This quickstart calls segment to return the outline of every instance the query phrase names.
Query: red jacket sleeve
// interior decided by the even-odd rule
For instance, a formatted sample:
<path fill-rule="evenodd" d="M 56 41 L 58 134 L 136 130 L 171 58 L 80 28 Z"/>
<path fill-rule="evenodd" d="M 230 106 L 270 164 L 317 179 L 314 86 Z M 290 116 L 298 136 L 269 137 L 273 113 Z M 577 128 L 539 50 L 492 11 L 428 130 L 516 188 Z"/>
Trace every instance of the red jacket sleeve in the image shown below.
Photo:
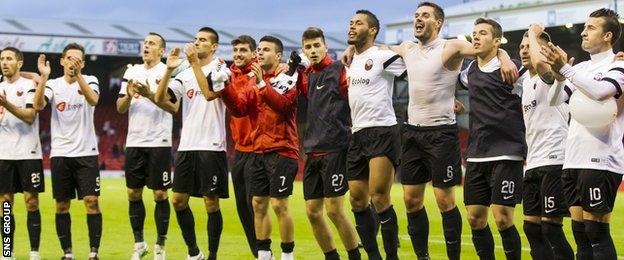
<path fill-rule="evenodd" d="M 339 87 L 340 93 L 344 96 L 342 97 L 348 98 L 348 93 L 349 81 L 346 74 L 346 68 L 343 67 L 340 77 L 339 83 Z"/>
<path fill-rule="evenodd" d="M 250 105 L 254 104 L 255 98 L 255 94 L 253 90 L 253 85 L 249 84 L 243 89 L 236 91 L 235 87 L 231 83 L 221 91 L 221 96 L 226 106 L 230 111 L 231 115 L 235 117 L 243 117 L 247 115 Z M 252 83 L 256 81 L 251 80 L 247 83 Z"/>
<path fill-rule="evenodd" d="M 262 98 L 267 105 L 272 109 L 280 113 L 287 114 L 291 112 L 296 106 L 296 100 L 298 93 L 298 88 L 294 87 L 282 95 L 275 90 L 271 87 L 270 83 L 265 82 L 266 86 L 262 88 L 259 92 Z"/>
<path fill-rule="evenodd" d="M 299 88 L 300 93 L 307 99 L 308 89 L 308 74 L 307 70 L 300 70 L 298 75 L 297 88 Z"/>

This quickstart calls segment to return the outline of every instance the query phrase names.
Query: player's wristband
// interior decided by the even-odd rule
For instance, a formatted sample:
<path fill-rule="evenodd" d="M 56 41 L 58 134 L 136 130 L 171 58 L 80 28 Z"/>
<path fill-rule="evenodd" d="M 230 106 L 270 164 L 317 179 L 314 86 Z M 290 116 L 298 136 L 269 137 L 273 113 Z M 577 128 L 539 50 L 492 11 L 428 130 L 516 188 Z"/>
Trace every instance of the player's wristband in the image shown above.
<path fill-rule="evenodd" d="M 257 84 L 258 89 L 261 89 L 265 87 L 266 85 L 266 84 L 263 79 L 261 82 Z"/>

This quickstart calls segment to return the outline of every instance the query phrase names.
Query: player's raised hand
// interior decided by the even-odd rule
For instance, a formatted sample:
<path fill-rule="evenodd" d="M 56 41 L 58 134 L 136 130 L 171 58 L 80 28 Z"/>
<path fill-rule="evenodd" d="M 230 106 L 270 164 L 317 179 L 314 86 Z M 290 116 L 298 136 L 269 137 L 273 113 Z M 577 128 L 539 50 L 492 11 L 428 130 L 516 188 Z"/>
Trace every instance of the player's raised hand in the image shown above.
<path fill-rule="evenodd" d="M 353 45 L 349 45 L 342 54 L 340 59 L 343 64 L 347 67 L 349 67 L 352 61 L 353 56 L 355 52 L 355 49 Z"/>
<path fill-rule="evenodd" d="M 37 64 L 38 70 L 41 76 L 43 76 L 47 78 L 50 75 L 51 71 L 50 62 L 46 60 L 46 58 L 45 54 L 40 54 L 38 58 Z"/>
<path fill-rule="evenodd" d="M 180 66 L 181 62 L 182 62 L 179 56 L 180 52 L 180 49 L 178 48 L 173 48 L 167 58 L 166 63 L 168 69 L 174 69 Z"/>
<path fill-rule="evenodd" d="M 136 92 L 135 87 L 135 80 L 129 80 L 127 84 L 126 93 L 129 98 L 135 97 L 134 96 Z"/>
<path fill-rule="evenodd" d="M 256 84 L 260 84 L 261 81 L 262 83 L 263 77 L 263 73 L 262 69 L 258 63 L 256 62 L 254 62 L 251 66 L 251 70 L 255 76 L 256 78 Z"/>
<path fill-rule="evenodd" d="M 134 85 L 134 90 L 140 95 L 146 97 L 148 97 L 150 93 L 149 85 L 146 78 L 145 82 L 142 82 L 136 81 Z"/>
<path fill-rule="evenodd" d="M 185 52 L 187 59 L 189 62 L 190 63 L 194 63 L 198 61 L 198 53 L 196 47 L 193 43 L 187 43 L 185 46 Z"/>

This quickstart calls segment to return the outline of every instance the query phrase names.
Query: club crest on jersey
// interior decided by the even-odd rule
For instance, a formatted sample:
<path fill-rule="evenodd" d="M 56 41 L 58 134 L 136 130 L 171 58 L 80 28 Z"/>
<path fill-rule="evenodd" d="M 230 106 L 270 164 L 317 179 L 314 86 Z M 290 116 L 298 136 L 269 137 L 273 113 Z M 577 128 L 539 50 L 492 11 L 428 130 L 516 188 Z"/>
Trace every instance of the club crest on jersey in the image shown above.
<path fill-rule="evenodd" d="M 368 59 L 365 64 L 364 67 L 366 71 L 370 71 L 368 70 L 372 69 L 373 65 L 373 61 L 372 59 Z"/>
<path fill-rule="evenodd" d="M 194 89 L 189 89 L 186 94 L 189 99 L 192 99 L 194 97 L 195 93 Z"/>
<path fill-rule="evenodd" d="M 594 76 L 594 80 L 599 81 L 601 81 L 603 77 L 603 74 L 599 72 L 600 73 L 595 74 Z"/>
<path fill-rule="evenodd" d="M 161 79 L 159 78 L 158 77 L 155 81 L 157 85 L 161 82 Z"/>
<path fill-rule="evenodd" d="M 57 103 L 56 107 L 58 111 L 63 112 L 66 108 L 66 103 L 64 102 L 62 102 L 58 104 Z"/>
<path fill-rule="evenodd" d="M 138 99 L 140 98 L 140 94 L 138 93 L 134 93 L 133 96 L 133 98 Z"/>
<path fill-rule="evenodd" d="M 82 91 L 79 89 L 77 90 L 78 94 L 83 95 Z"/>
<path fill-rule="evenodd" d="M 23 91 L 17 91 L 17 93 L 16 93 L 18 97 L 21 97 L 23 95 Z"/>

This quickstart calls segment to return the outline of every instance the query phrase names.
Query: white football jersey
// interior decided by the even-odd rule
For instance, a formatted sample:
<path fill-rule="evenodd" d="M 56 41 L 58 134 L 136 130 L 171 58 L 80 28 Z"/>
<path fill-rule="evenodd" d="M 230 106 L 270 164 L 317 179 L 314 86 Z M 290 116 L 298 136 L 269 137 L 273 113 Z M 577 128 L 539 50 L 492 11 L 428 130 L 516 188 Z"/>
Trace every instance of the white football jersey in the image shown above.
<path fill-rule="evenodd" d="M 51 107 L 51 157 L 77 157 L 98 155 L 98 147 L 96 134 L 94 126 L 94 113 L 95 107 L 90 105 L 86 100 L 79 86 L 78 82 L 68 83 L 63 76 L 55 79 L 50 80 L 46 83 L 45 96 L 48 100 Z M 86 75 L 82 76 L 87 83 L 95 92 L 99 94 L 99 85 L 97 77 Z"/>
<path fill-rule="evenodd" d="M 180 142 L 178 149 L 180 151 L 226 151 L 226 133 L 225 114 L 226 108 L 223 102 L 220 98 L 208 101 L 204 97 L 199 87 L 192 68 L 188 68 L 171 80 L 168 87 L 178 100 L 182 99 L 183 118 Z M 221 91 L 224 87 L 224 82 L 214 82 L 210 78 L 215 79 L 214 75 L 221 73 L 227 69 L 226 65 L 215 59 L 208 64 L 202 67 L 202 71 L 210 79 L 208 80 L 214 91 Z"/>
<path fill-rule="evenodd" d="M 39 125 L 38 114 L 32 124 L 28 124 L 17 117 L 4 108 L 0 106 L 0 140 L 2 140 L 2 145 L 0 145 L 0 160 L 19 160 L 42 159 L 42 154 L 39 133 Z M 0 83 L 0 95 L 4 95 L 7 101 L 20 108 L 32 107 L 33 103 L 35 88 L 33 81 L 21 77 L 11 84 L 7 81 Z"/>
<path fill-rule="evenodd" d="M 380 50 L 378 47 L 374 46 L 359 54 L 355 54 L 351 64 L 347 70 L 348 81 L 349 85 L 348 95 L 352 121 L 352 130 L 354 133 L 364 128 L 382 126 L 391 126 L 397 124 L 396 118 L 392 102 L 394 79 L 395 76 L 406 76 L 406 68 L 402 58 L 397 54 L 388 50 Z"/>
<path fill-rule="evenodd" d="M 126 147 L 170 147 L 172 144 L 172 115 L 164 110 L 160 108 L 147 98 L 141 96 L 136 92 L 131 101 L 128 113 L 128 130 L 126 142 Z M 127 69 L 123 77 L 123 82 L 120 89 L 119 96 L 127 95 L 127 82 L 130 80 L 135 80 L 144 84 L 147 83 L 152 92 L 156 92 L 160 81 L 167 67 L 164 63 L 160 62 L 155 66 L 149 69 L 145 68 L 144 64 L 135 65 Z"/>
<path fill-rule="evenodd" d="M 567 136 L 568 130 L 569 111 L 566 103 L 555 106 L 550 106 L 548 99 L 548 92 L 551 85 L 546 83 L 537 75 L 531 77 L 527 77 L 523 80 L 522 103 L 524 120 L 526 131 L 527 154 L 525 171 L 526 170 L 548 165 L 563 165 L 564 161 L 565 140 Z"/>
<path fill-rule="evenodd" d="M 570 121 L 569 132 L 566 141 L 565 158 L 564 169 L 590 169 L 610 171 L 617 173 L 624 174 L 624 149 L 623 145 L 624 122 L 622 97 L 617 100 L 619 114 L 615 120 L 607 129 L 590 129 L 577 122 L 573 117 Z M 585 61 L 573 66 L 575 71 L 599 81 L 607 75 L 622 83 L 622 77 L 617 71 L 609 72 L 612 67 L 615 56 L 612 50 L 610 50 L 599 54 L 591 55 L 591 60 Z M 565 96 L 564 100 L 567 100 L 577 88 L 571 81 L 566 81 L 566 88 L 561 94 Z"/>

